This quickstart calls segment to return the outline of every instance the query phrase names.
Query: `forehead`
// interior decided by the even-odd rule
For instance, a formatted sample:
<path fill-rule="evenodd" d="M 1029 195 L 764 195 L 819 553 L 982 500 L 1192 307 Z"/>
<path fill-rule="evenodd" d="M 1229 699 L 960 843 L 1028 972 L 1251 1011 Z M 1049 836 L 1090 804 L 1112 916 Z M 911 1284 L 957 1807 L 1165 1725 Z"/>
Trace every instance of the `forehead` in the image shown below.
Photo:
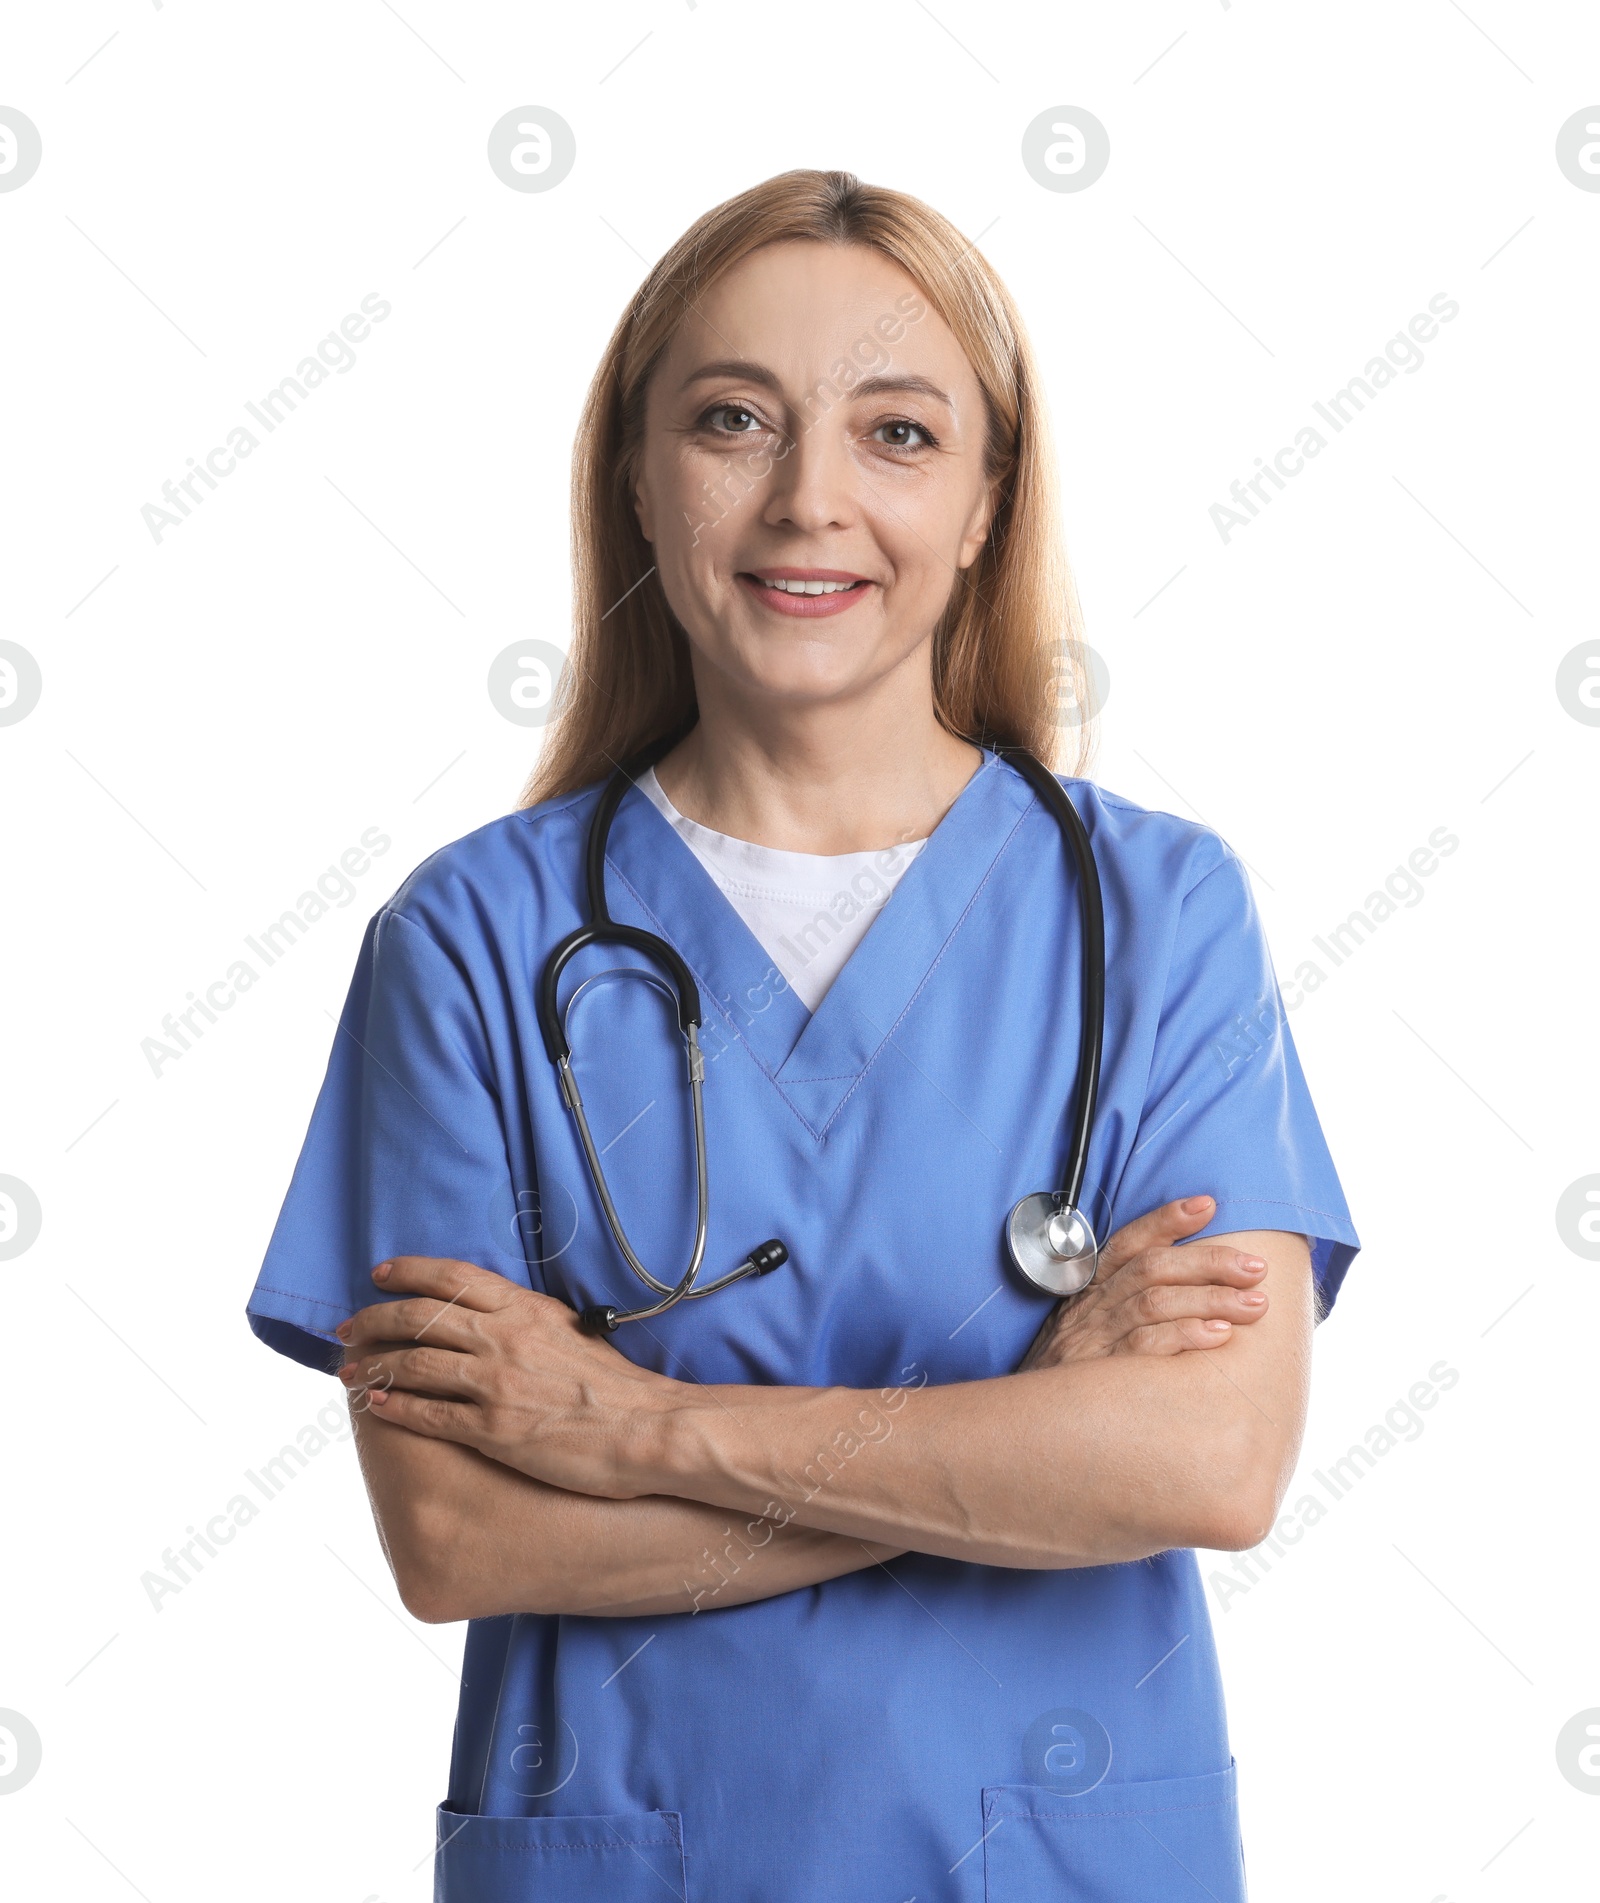
<path fill-rule="evenodd" d="M 662 361 L 657 387 L 670 397 L 698 364 L 741 358 L 773 369 L 787 386 L 806 387 L 845 357 L 861 369 L 882 369 L 886 363 L 937 378 L 951 395 L 972 401 L 980 394 L 977 380 L 956 337 L 932 307 L 914 278 L 885 254 L 869 246 L 787 241 L 761 247 L 727 272 L 687 312 Z"/>

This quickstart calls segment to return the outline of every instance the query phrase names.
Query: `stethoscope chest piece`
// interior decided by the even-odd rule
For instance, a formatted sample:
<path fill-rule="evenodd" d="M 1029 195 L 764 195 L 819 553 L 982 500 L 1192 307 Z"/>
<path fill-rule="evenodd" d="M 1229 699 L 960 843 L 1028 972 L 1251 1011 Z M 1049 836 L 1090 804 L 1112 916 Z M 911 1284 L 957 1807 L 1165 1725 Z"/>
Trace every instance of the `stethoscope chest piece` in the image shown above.
<path fill-rule="evenodd" d="M 1023 1198 L 1011 1209 L 1005 1235 L 1012 1260 L 1025 1278 L 1041 1290 L 1058 1297 L 1073 1296 L 1089 1286 L 1097 1270 L 1098 1245 L 1091 1224 L 1062 1192 L 1041 1192 Z"/>

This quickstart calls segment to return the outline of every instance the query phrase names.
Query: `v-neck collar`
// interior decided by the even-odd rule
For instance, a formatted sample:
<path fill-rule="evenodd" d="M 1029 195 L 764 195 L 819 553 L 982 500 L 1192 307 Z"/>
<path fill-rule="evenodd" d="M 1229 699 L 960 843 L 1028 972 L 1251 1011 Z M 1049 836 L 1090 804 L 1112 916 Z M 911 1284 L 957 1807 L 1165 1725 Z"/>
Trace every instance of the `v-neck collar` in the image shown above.
<path fill-rule="evenodd" d="M 774 989 L 769 955 L 669 821 L 637 789 L 626 794 L 615 817 L 607 857 L 611 911 L 619 921 L 641 924 L 669 940 L 684 958 L 701 988 L 708 1046 L 713 1026 L 743 1044 L 814 1137 L 820 1141 L 933 975 L 948 943 L 960 931 L 1034 796 L 1021 777 L 986 749 L 983 760 L 907 869 L 813 1014 L 787 985 Z"/>

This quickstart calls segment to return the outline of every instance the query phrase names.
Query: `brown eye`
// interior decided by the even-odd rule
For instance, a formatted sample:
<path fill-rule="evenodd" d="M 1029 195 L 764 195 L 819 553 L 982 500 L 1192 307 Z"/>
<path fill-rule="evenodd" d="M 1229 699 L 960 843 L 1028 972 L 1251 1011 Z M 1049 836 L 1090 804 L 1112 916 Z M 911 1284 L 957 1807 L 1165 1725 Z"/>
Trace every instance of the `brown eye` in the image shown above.
<path fill-rule="evenodd" d="M 749 410 L 737 405 L 719 405 L 706 412 L 703 421 L 710 425 L 715 418 L 732 419 L 716 426 L 724 433 L 734 434 L 751 433 L 761 427 L 759 419 Z"/>
<path fill-rule="evenodd" d="M 898 449 L 913 449 L 936 446 L 936 442 L 931 433 L 923 426 L 906 419 L 894 419 L 881 425 L 873 433 L 876 438 L 885 442 L 886 446 Z"/>

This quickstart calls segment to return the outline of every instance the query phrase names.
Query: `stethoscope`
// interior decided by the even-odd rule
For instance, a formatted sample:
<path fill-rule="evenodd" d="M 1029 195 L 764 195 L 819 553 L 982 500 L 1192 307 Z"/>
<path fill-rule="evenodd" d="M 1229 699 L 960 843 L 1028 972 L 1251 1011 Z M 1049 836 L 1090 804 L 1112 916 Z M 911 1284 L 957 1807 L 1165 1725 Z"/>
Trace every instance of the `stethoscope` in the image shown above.
<path fill-rule="evenodd" d="M 759 1244 L 733 1269 L 708 1285 L 697 1282 L 707 1242 L 709 1193 L 703 1090 L 704 1064 L 698 1033 L 703 1020 L 698 988 L 683 958 L 663 937 L 612 920 L 605 893 L 605 862 L 610 829 L 621 800 L 642 772 L 661 758 L 684 736 L 681 727 L 638 754 L 615 773 L 600 795 L 587 834 L 586 871 L 589 921 L 563 938 L 547 956 L 538 984 L 537 1011 L 545 1049 L 558 1075 L 608 1227 L 631 1271 L 658 1299 L 632 1311 L 595 1303 L 581 1310 L 580 1325 L 589 1334 L 610 1334 L 623 1322 L 648 1320 L 684 1300 L 705 1297 L 749 1276 L 764 1276 L 790 1259 L 786 1245 L 776 1237 Z M 688 1263 L 675 1284 L 661 1281 L 644 1266 L 626 1234 L 607 1182 L 573 1068 L 567 1024 L 581 985 L 561 1013 L 556 998 L 562 974 L 575 954 L 596 943 L 629 946 L 667 974 L 670 986 L 650 971 L 618 966 L 617 972 L 644 979 L 672 997 L 687 1055 L 696 1174 L 696 1227 Z M 1025 748 L 996 744 L 989 749 L 1019 771 L 1053 814 L 1076 859 L 1082 933 L 1082 1009 L 1076 1093 L 1068 1161 L 1060 1190 L 1029 1194 L 1012 1207 L 1004 1227 L 1008 1253 L 1019 1272 L 1039 1290 L 1058 1298 L 1081 1293 L 1095 1278 L 1099 1242 L 1078 1201 L 1086 1169 L 1100 1071 L 1104 1026 L 1105 948 L 1101 890 L 1092 846 L 1081 818 L 1057 779 Z"/>

